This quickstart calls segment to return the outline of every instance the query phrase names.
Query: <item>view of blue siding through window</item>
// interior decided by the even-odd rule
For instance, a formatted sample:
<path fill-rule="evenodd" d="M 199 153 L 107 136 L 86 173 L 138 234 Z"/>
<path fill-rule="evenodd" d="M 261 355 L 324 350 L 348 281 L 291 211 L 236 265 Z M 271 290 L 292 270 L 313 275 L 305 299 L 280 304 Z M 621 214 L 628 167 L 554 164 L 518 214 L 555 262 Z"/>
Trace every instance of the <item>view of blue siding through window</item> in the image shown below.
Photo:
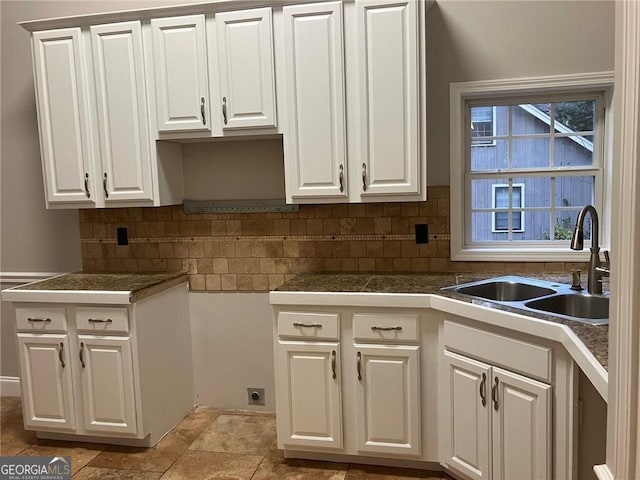
<path fill-rule="evenodd" d="M 468 233 L 471 242 L 522 241 L 533 242 L 568 241 L 580 207 L 595 203 L 596 177 L 601 169 L 594 151 L 594 139 L 599 138 L 596 134 L 596 99 L 539 103 L 469 105 L 468 116 L 470 123 L 467 148 L 467 191 L 470 195 L 471 212 Z M 584 231 L 588 238 L 590 228 Z"/>

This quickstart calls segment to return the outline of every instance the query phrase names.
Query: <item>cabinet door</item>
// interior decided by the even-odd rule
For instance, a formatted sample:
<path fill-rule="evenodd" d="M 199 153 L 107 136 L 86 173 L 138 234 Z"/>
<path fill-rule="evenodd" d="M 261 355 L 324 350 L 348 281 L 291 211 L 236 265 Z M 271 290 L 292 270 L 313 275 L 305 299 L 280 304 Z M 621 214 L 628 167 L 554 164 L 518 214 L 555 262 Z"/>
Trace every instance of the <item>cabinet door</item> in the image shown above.
<path fill-rule="evenodd" d="M 68 335 L 17 334 L 21 374 L 21 383 L 25 428 L 32 429 L 59 429 L 63 431 L 74 430 L 76 425 L 72 388 L 71 364 L 69 354 Z"/>
<path fill-rule="evenodd" d="M 341 1 L 320 4 L 288 6 L 283 8 L 287 107 L 287 130 L 284 136 L 287 185 L 287 196 L 292 198 L 319 197 L 347 198 L 346 165 L 345 105 L 344 91 L 345 87 L 342 6 Z"/>
<path fill-rule="evenodd" d="M 279 342 L 277 375 L 279 379 L 277 395 L 278 445 L 287 448 L 299 446 L 310 447 L 342 448 L 342 432 L 339 355 L 339 343 L 331 343 Z"/>
<path fill-rule="evenodd" d="M 122 200 L 153 200 L 152 189 L 150 142 L 148 127 L 148 115 L 143 64 L 143 51 L 140 21 L 94 26 L 90 28 L 92 44 L 96 90 L 102 175 L 102 184 L 106 202 Z"/>
<path fill-rule="evenodd" d="M 359 168 L 362 179 L 362 196 L 381 194 L 416 194 L 420 193 L 419 155 L 418 32 L 418 2 L 411 0 L 389 2 L 376 0 L 356 0 L 359 109 L 360 151 L 361 160 Z"/>
<path fill-rule="evenodd" d="M 489 365 L 446 351 L 443 356 L 445 364 L 441 413 L 444 417 L 444 427 L 441 432 L 441 446 L 443 454 L 443 462 L 454 471 L 471 479 L 482 480 L 493 479 L 491 471 L 491 432 L 490 428 L 491 408 L 491 369 Z"/>
<path fill-rule="evenodd" d="M 81 202 L 89 206 L 94 203 L 92 160 L 89 137 L 89 114 L 85 59 L 80 27 L 38 32 L 33 33 L 34 70 L 42 157 L 46 193 L 48 203 Z"/>
<path fill-rule="evenodd" d="M 552 478 L 551 429 L 551 386 L 498 368 L 494 366 L 492 387 L 493 419 L 493 478 L 497 480 L 519 479 L 524 480 L 543 480 Z"/>
<path fill-rule="evenodd" d="M 218 42 L 222 114 L 223 118 L 223 129 L 259 127 L 276 127 L 274 63 L 271 7 L 250 10 L 220 13 L 215 16 Z"/>
<path fill-rule="evenodd" d="M 205 36 L 205 15 L 185 16 L 151 20 L 154 58 L 157 101 L 158 129 L 162 132 L 210 130 L 207 64 Z"/>
<path fill-rule="evenodd" d="M 124 433 L 135 434 L 137 430 L 131 341 L 129 337 L 99 337 L 88 335 L 78 335 L 78 342 L 84 418 L 84 429 L 88 434 L 109 433 Z"/>
<path fill-rule="evenodd" d="M 364 347 L 356 345 L 358 390 L 357 397 L 357 451 L 373 453 L 420 454 L 420 421 L 419 346 L 394 346 Z"/>

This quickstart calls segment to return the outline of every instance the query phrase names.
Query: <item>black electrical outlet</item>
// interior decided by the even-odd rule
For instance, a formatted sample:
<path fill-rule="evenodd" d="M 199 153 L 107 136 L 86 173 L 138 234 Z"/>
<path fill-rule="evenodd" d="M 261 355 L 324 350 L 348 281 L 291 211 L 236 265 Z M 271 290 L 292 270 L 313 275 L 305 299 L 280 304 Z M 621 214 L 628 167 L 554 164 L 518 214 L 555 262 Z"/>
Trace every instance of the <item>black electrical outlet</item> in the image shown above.
<path fill-rule="evenodd" d="M 415 224 L 415 238 L 416 244 L 427 244 L 428 242 L 428 224 Z"/>
<path fill-rule="evenodd" d="M 117 245 L 122 245 L 120 246 L 128 245 L 128 231 L 127 227 L 117 227 Z"/>

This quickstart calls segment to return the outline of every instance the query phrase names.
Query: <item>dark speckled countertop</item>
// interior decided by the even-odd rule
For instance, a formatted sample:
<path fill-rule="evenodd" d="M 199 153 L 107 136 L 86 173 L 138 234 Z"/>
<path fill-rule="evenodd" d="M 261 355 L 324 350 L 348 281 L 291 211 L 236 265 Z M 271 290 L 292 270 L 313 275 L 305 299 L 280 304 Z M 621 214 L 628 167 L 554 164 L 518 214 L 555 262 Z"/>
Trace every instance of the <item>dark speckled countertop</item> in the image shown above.
<path fill-rule="evenodd" d="M 131 303 L 187 280 L 186 272 L 150 273 L 110 273 L 106 274 L 75 272 L 16 287 L 15 290 L 33 290 L 56 291 L 66 290 L 75 291 L 131 291 Z"/>
<path fill-rule="evenodd" d="M 473 298 L 450 291 L 439 290 L 443 287 L 505 275 L 503 274 L 457 274 L 449 273 L 437 274 L 355 274 L 301 274 L 277 288 L 276 291 L 325 292 L 348 292 L 436 294 L 472 303 Z M 483 305 L 490 304 L 494 308 L 568 326 L 585 345 L 604 368 L 608 370 L 608 326 L 599 326 L 563 319 L 550 315 L 526 311 L 496 303 L 483 301 Z M 568 275 L 552 274 L 535 274 L 527 273 L 520 276 L 562 283 L 567 283 L 569 279 Z"/>

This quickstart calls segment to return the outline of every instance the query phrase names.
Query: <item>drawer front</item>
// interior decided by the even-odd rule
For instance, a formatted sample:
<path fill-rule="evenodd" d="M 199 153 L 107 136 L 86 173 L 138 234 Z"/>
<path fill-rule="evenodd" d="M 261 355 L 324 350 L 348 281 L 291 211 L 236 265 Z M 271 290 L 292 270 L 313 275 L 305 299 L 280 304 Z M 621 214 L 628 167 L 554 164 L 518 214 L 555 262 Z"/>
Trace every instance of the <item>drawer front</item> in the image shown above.
<path fill-rule="evenodd" d="M 450 321 L 444 321 L 444 346 L 449 349 L 478 359 L 543 381 L 550 382 L 552 374 L 552 352 L 551 348 L 530 343 L 485 331 Z"/>
<path fill-rule="evenodd" d="M 27 307 L 16 307 L 16 326 L 18 331 L 34 333 L 43 332 L 67 332 L 67 326 L 66 311 L 64 307 L 34 306 Z"/>
<path fill-rule="evenodd" d="M 403 343 L 412 342 L 417 342 L 419 338 L 418 331 L 419 314 L 402 314 L 386 313 L 384 314 L 354 314 L 353 319 L 353 327 L 354 341 L 367 342 L 396 342 Z"/>
<path fill-rule="evenodd" d="M 102 307 L 76 307 L 76 314 L 77 330 L 99 334 L 124 333 L 129 333 L 128 313 L 126 308 Z"/>
<path fill-rule="evenodd" d="M 283 337 L 308 338 L 322 340 L 339 340 L 339 313 L 321 313 L 284 311 L 278 314 L 278 336 Z"/>

